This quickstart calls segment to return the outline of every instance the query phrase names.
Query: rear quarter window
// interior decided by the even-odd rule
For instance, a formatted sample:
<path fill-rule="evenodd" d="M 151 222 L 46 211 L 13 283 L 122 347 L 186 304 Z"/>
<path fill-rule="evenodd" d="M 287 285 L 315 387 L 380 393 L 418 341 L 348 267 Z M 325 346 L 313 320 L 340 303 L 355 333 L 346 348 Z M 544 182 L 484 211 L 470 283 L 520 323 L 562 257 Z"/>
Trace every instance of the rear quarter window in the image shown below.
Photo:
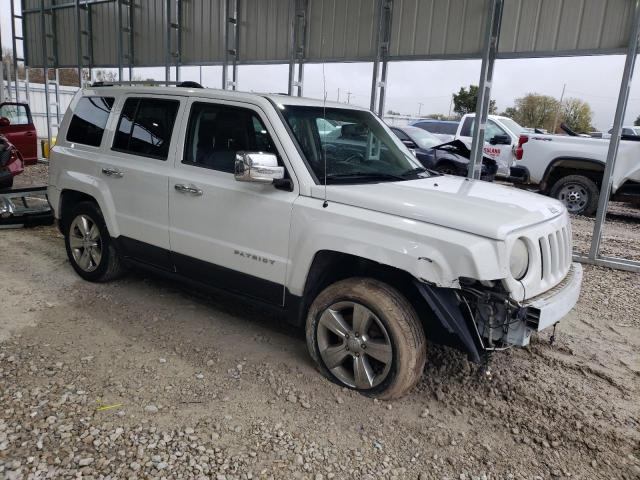
<path fill-rule="evenodd" d="M 70 142 L 96 147 L 100 146 L 109 115 L 114 102 L 114 97 L 83 97 L 78 102 L 74 111 L 66 136 L 66 140 Z"/>

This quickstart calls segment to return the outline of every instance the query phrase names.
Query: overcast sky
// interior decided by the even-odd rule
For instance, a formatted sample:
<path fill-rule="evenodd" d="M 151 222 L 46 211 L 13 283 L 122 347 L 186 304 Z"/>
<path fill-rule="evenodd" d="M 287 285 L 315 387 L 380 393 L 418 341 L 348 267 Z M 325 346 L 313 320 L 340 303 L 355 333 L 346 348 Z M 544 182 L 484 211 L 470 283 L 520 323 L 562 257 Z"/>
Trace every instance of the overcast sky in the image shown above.
<path fill-rule="evenodd" d="M 608 130 L 612 123 L 624 61 L 624 56 L 600 56 L 590 57 L 510 60 L 498 60 L 495 67 L 492 97 L 496 100 L 499 112 L 512 105 L 514 100 L 530 92 L 551 95 L 559 99 L 563 84 L 567 83 L 565 97 L 576 97 L 588 101 L 594 113 L 593 122 L 599 130 Z M 460 87 L 478 83 L 480 61 L 391 62 L 389 68 L 386 110 L 390 109 L 416 116 L 421 102 L 421 113 L 449 113 L 452 93 L 458 91 Z M 372 66 L 369 62 L 349 64 L 326 64 L 324 70 L 327 95 L 332 100 L 346 101 L 350 91 L 350 102 L 364 106 L 369 106 Z M 286 92 L 288 65 L 271 66 L 244 66 L 239 69 L 239 89 L 263 92 Z M 306 65 L 304 95 L 322 99 L 323 91 L 322 65 Z M 11 47 L 9 0 L 0 0 L 0 24 L 3 48 Z M 640 113 L 640 72 L 633 83 L 625 123 L 631 123 Z M 205 86 L 221 87 L 221 67 L 204 67 L 202 80 Z M 163 80 L 164 70 L 160 68 L 135 70 L 135 75 Z M 182 71 L 182 79 L 199 79 L 199 68 L 184 67 Z"/>

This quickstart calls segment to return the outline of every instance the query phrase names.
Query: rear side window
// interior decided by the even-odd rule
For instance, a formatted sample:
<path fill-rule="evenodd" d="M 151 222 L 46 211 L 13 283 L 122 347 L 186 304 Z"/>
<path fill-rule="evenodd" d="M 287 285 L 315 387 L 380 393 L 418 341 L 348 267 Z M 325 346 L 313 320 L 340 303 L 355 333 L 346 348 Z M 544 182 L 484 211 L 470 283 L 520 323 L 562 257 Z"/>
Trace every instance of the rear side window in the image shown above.
<path fill-rule="evenodd" d="M 74 111 L 66 136 L 67 141 L 96 147 L 100 146 L 106 124 L 114 101 L 114 97 L 83 97 L 78 102 Z"/>
<path fill-rule="evenodd" d="M 180 102 L 176 100 L 149 98 L 129 98 L 125 102 L 118 125 L 113 145 L 114 150 L 125 152 L 147 157 L 163 160 L 167 159 L 174 124 Z"/>

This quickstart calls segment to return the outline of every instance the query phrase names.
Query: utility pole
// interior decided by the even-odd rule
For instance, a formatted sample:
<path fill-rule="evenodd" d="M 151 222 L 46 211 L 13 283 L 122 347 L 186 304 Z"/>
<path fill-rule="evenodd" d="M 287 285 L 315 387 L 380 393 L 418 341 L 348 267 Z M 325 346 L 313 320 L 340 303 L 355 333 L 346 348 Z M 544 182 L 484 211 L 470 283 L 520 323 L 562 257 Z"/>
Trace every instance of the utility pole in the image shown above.
<path fill-rule="evenodd" d="M 337 102 L 340 102 L 340 88 L 338 88 L 337 91 Z"/>
<path fill-rule="evenodd" d="M 348 91 L 349 92 L 346 92 L 347 97 L 347 101 L 348 105 L 350 103 L 350 99 L 352 95 L 352 92 Z"/>
<path fill-rule="evenodd" d="M 418 102 L 418 107 L 419 105 L 418 112 L 418 118 L 420 118 L 421 113 L 421 109 L 424 104 L 422 102 Z"/>
<path fill-rule="evenodd" d="M 563 98 L 565 93 L 566 86 L 566 82 L 563 86 L 562 92 L 560 98 L 560 99 L 556 112 L 553 125 L 553 129 L 551 133 L 551 134 L 555 134 L 557 126 L 560 111 L 562 107 Z"/>

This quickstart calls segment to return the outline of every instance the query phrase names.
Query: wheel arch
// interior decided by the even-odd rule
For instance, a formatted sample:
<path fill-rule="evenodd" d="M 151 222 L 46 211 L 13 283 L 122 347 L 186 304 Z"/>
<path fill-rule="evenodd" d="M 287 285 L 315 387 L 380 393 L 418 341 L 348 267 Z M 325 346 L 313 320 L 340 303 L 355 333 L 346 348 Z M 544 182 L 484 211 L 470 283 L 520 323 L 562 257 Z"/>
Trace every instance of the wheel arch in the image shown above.
<path fill-rule="evenodd" d="M 113 212 L 113 208 L 109 210 L 109 205 L 105 205 L 101 195 L 96 195 L 96 192 L 91 192 L 90 189 L 67 188 L 63 188 L 60 193 L 58 209 L 59 215 L 59 220 L 58 224 L 62 234 L 63 225 L 65 221 L 65 216 L 70 210 L 72 206 L 83 201 L 90 201 L 96 203 L 102 214 L 110 234 L 113 238 L 119 235 L 113 214 L 108 212 Z"/>
<path fill-rule="evenodd" d="M 449 302 L 453 289 L 428 286 L 404 270 L 355 255 L 332 250 L 321 250 L 316 253 L 311 264 L 304 287 L 304 292 L 299 304 L 297 319 L 299 324 L 304 323 L 307 311 L 318 294 L 332 283 L 352 277 L 366 277 L 373 278 L 391 286 L 405 296 L 417 313 L 424 329 L 430 340 L 453 346 L 467 353 L 472 361 L 479 361 L 480 357 L 477 346 L 473 341 L 469 342 L 468 338 L 473 338 L 473 333 L 461 315 L 453 326 L 450 313 L 434 305 L 434 298 L 439 305 Z"/>
<path fill-rule="evenodd" d="M 545 170 L 541 184 L 541 189 L 547 194 L 555 182 L 564 177 L 571 175 L 581 175 L 591 179 L 600 187 L 605 166 L 604 163 L 598 160 L 580 157 L 562 156 L 551 161 Z"/>

